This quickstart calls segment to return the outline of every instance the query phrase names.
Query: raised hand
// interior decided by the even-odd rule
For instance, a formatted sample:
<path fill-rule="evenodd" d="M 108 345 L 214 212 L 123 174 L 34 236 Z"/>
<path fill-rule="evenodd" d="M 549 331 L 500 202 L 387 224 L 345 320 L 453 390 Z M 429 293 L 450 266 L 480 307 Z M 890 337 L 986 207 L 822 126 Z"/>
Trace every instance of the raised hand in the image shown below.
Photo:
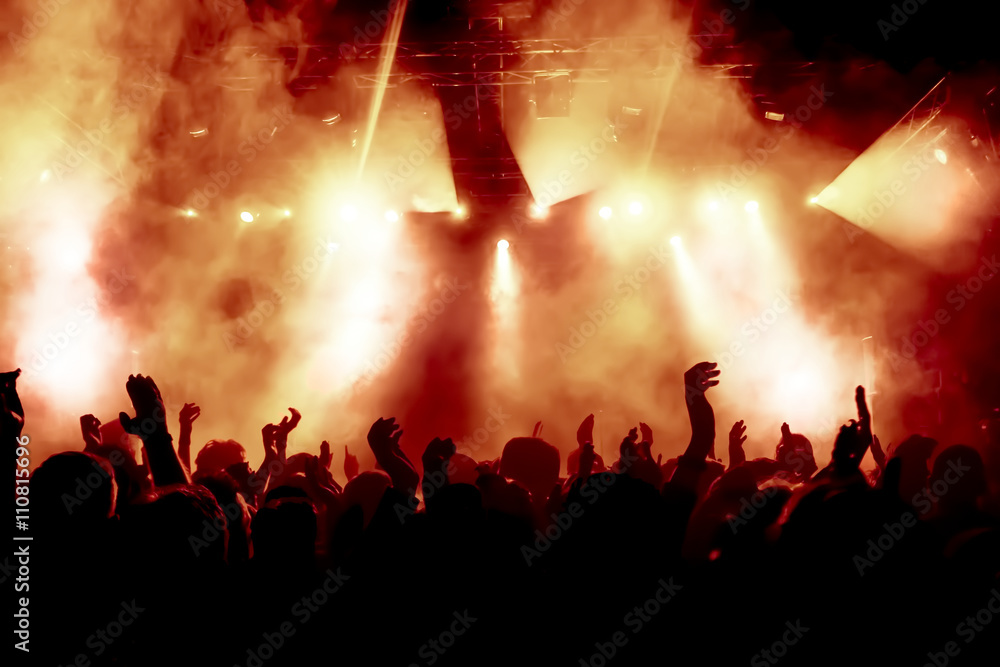
<path fill-rule="evenodd" d="M 348 481 L 354 479 L 359 473 L 359 463 L 357 457 L 349 453 L 348 446 L 345 445 L 344 473 Z"/>
<path fill-rule="evenodd" d="M 261 430 L 264 458 L 258 470 L 250 474 L 246 484 L 256 498 L 266 493 L 273 468 L 277 478 L 280 472 L 284 470 L 284 465 L 274 465 L 280 459 L 276 448 L 277 428 L 274 424 L 266 424 Z"/>
<path fill-rule="evenodd" d="M 265 451 L 265 460 L 277 458 L 275 443 L 277 435 L 277 429 L 278 427 L 273 424 L 267 424 L 261 429 L 263 447 Z"/>
<path fill-rule="evenodd" d="M 24 412 L 16 388 L 16 381 L 22 370 L 16 369 L 15 371 L 0 373 L 0 407 L 2 411 L 0 415 L 0 433 L 4 440 L 18 438 L 23 428 L 24 422 Z"/>
<path fill-rule="evenodd" d="M 377 462 L 390 477 L 394 488 L 399 492 L 415 495 L 420 481 L 419 476 L 410 462 L 403 454 L 399 444 L 401 436 L 403 432 L 393 418 L 384 419 L 379 418 L 372 426 L 368 434 L 368 442 Z"/>
<path fill-rule="evenodd" d="M 639 429 L 641 436 L 638 446 L 639 452 L 644 460 L 652 462 L 652 458 L 651 448 L 653 441 L 653 436 L 651 428 L 647 424 L 640 422 Z"/>
<path fill-rule="evenodd" d="M 283 434 L 287 438 L 288 433 L 297 427 L 297 426 L 301 420 L 301 414 L 294 408 L 290 407 L 288 409 L 291 415 L 291 419 L 285 416 L 277 426 L 279 434 Z"/>
<path fill-rule="evenodd" d="M 143 440 L 146 458 L 155 486 L 190 483 L 189 475 L 174 449 L 171 436 L 167 428 L 165 411 L 162 398 L 156 385 L 151 377 L 139 375 L 129 376 L 125 385 L 136 414 L 134 418 L 122 411 L 119 415 L 120 423 L 126 432 L 137 435 Z"/>
<path fill-rule="evenodd" d="M 639 426 L 642 442 L 649 443 L 649 445 L 653 445 L 653 433 L 651 429 L 647 424 L 640 422 Z"/>
<path fill-rule="evenodd" d="M 696 364 L 684 374 L 685 391 L 687 407 L 692 428 L 692 438 L 684 455 L 692 462 L 703 462 L 707 456 L 714 457 L 715 423 L 714 411 L 705 396 L 707 390 L 719 384 L 717 378 L 721 373 L 714 362 L 701 362 Z"/>
<path fill-rule="evenodd" d="M 587 443 L 593 443 L 593 431 L 595 422 L 595 418 L 593 414 L 589 414 L 581 423 L 577 430 L 576 437 L 577 444 L 582 448 Z"/>
<path fill-rule="evenodd" d="M 733 425 L 729 434 L 729 445 L 728 449 L 730 458 L 729 469 L 731 469 L 742 464 L 746 459 L 745 452 L 743 446 L 747 439 L 745 424 L 741 419 Z M 783 428 L 787 428 L 787 423 Z"/>
<path fill-rule="evenodd" d="M 316 502 L 328 508 L 336 505 L 342 490 L 324 466 L 320 457 L 308 456 L 304 462 L 304 472 L 306 491 Z"/>
<path fill-rule="evenodd" d="M 446 463 L 456 452 L 456 447 L 451 438 L 444 439 L 436 438 L 427 445 L 422 456 L 422 461 L 425 472 L 432 470 L 436 471 L 442 470 Z"/>
<path fill-rule="evenodd" d="M 710 388 L 718 385 L 720 381 L 713 379 L 720 375 L 722 371 L 716 370 L 718 364 L 714 362 L 701 362 L 696 364 L 684 373 L 684 379 L 687 397 L 689 402 L 694 398 L 704 396 L 705 392 Z"/>
<path fill-rule="evenodd" d="M 382 459 L 391 456 L 398 447 L 399 441 L 403 432 L 393 417 L 387 419 L 379 418 L 371 427 L 367 437 L 369 445 L 378 462 L 382 465 Z"/>
<path fill-rule="evenodd" d="M 856 390 L 856 398 L 859 420 L 852 420 L 847 424 L 841 427 L 835 442 L 832 457 L 832 462 L 835 470 L 838 474 L 845 475 L 856 472 L 868 448 L 872 443 L 872 435 L 870 427 L 870 414 L 866 402 L 864 387 L 858 386 Z"/>
<path fill-rule="evenodd" d="M 101 424 L 100 420 L 91 414 L 80 416 L 80 425 L 85 447 L 84 451 L 96 453 L 103 444 L 100 429 Z"/>
<path fill-rule="evenodd" d="M 886 464 L 886 457 L 885 452 L 877 436 L 873 434 L 872 439 L 873 439 L 871 447 L 873 458 L 876 464 L 880 470 L 884 471 Z"/>
<path fill-rule="evenodd" d="M 283 462 L 286 460 L 287 441 L 289 433 L 297 426 L 301 419 L 301 415 L 295 408 L 288 408 L 292 418 L 284 417 L 278 425 L 273 425 L 274 443 L 277 453 L 278 459 Z"/>
<path fill-rule="evenodd" d="M 856 394 L 855 398 L 859 417 L 859 434 L 863 440 L 863 446 L 866 450 L 872 444 L 871 415 L 866 400 L 866 396 L 865 389 L 861 386 L 856 387 Z"/>
<path fill-rule="evenodd" d="M 320 464 L 328 471 L 332 463 L 332 455 L 329 442 L 325 440 L 321 442 L 320 453 Z"/>
<path fill-rule="evenodd" d="M 193 403 L 185 403 L 180 411 L 179 416 L 180 425 L 182 429 L 186 428 L 190 429 L 192 424 L 200 415 L 200 407 Z"/>
<path fill-rule="evenodd" d="M 165 411 L 162 398 L 153 378 L 141 375 L 130 375 L 126 384 L 126 390 L 131 400 L 136 414 L 134 418 L 122 411 L 119 416 L 120 422 L 126 432 L 136 435 L 145 440 L 158 435 L 168 435 L 165 416 Z"/>
<path fill-rule="evenodd" d="M 189 471 L 191 467 L 190 456 L 190 451 L 192 428 L 192 424 L 200 415 L 200 409 L 195 403 L 185 403 L 179 414 L 180 433 L 178 440 L 178 456 Z"/>
<path fill-rule="evenodd" d="M 624 472 L 636 462 L 639 460 L 638 435 L 637 429 L 633 427 L 623 440 L 620 446 L 620 458 L 618 464 L 618 472 Z"/>

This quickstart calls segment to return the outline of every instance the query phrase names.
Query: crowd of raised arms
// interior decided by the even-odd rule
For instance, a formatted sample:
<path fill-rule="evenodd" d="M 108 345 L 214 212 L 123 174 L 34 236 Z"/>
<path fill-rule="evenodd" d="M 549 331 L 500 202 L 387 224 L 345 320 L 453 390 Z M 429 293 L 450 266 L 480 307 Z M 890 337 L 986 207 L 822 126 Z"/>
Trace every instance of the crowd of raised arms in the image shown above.
<path fill-rule="evenodd" d="M 76 665 L 269 667 L 277 665 L 584 665 L 993 665 L 1000 665 L 1000 432 L 997 421 L 984 422 L 982 441 L 954 445 L 915 435 L 885 450 L 873 434 L 864 389 L 856 389 L 857 415 L 838 430 L 830 462 L 815 461 L 811 441 L 784 425 L 773 458 L 746 459 L 744 422 L 731 427 L 725 461 L 715 458 L 716 422 L 707 394 L 719 382 L 716 364 L 702 362 L 682 378 L 692 436 L 682 455 L 665 461 L 653 452 L 654 433 L 643 423 L 623 436 L 616 461 L 604 463 L 592 445 L 594 416 L 585 417 L 565 466 L 556 447 L 536 437 L 513 438 L 494 461 L 477 461 L 458 452 L 450 438 L 427 443 L 418 468 L 400 448 L 401 425 L 392 418 L 376 420 L 366 436 L 378 469 L 363 472 L 345 446 L 344 476 L 331 474 L 331 446 L 324 441 L 316 454 L 286 455 L 288 436 L 301 419 L 298 411 L 262 429 L 264 461 L 253 471 L 241 443 L 211 440 L 191 459 L 192 429 L 201 409 L 185 403 L 176 442 L 169 432 L 161 394 L 151 377 L 129 376 L 126 386 L 135 413 L 103 426 L 92 414 L 80 418 L 83 444 L 46 458 L 31 474 L 31 656 L 39 665 Z M 15 448 L 25 425 L 14 372 L 3 374 L 3 436 Z M 862 472 L 860 463 L 870 449 L 877 468 Z"/>

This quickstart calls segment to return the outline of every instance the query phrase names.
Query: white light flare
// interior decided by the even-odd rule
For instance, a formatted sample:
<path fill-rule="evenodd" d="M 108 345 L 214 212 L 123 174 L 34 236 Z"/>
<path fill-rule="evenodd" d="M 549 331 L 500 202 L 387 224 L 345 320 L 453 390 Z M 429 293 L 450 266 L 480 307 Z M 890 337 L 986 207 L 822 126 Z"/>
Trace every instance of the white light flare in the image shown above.
<path fill-rule="evenodd" d="M 109 374 L 123 347 L 119 332 L 104 316 L 105 309 L 128 285 L 127 271 L 115 273 L 111 268 L 98 269 L 105 277 L 96 281 L 87 270 L 93 260 L 91 231 L 97 224 L 103 209 L 100 186 L 75 187 L 71 184 L 60 184 L 57 191 L 30 205 L 27 214 L 33 222 L 25 246 L 33 265 L 31 283 L 25 287 L 18 305 L 18 336 L 15 353 L 16 362 L 24 371 L 22 383 L 26 395 L 35 393 L 57 410 L 77 411 L 92 408 L 96 399 L 108 390 L 114 379 Z"/>
<path fill-rule="evenodd" d="M 705 278 L 699 271 L 695 262 L 680 236 L 674 236 L 670 240 L 676 265 L 677 274 L 680 278 L 682 300 L 687 313 L 685 320 L 691 333 L 702 339 L 713 334 L 717 329 L 717 321 L 711 316 L 712 302 L 707 292 Z"/>
<path fill-rule="evenodd" d="M 493 304 L 494 328 L 494 371 L 502 381 L 514 382 L 520 375 L 519 368 L 520 350 L 519 346 L 520 312 L 518 301 L 518 286 L 511 254 L 510 243 L 502 238 L 497 245 L 491 291 L 491 299 Z"/>
<path fill-rule="evenodd" d="M 340 212 L 340 216 L 343 221 L 351 222 L 357 219 L 359 213 L 357 207 L 350 204 L 348 204 L 341 207 Z"/>

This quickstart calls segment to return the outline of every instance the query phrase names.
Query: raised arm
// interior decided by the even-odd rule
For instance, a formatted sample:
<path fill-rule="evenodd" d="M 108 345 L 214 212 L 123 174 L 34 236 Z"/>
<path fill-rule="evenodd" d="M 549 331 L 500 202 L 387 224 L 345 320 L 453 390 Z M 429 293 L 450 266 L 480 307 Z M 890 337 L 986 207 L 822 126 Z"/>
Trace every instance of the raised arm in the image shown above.
<path fill-rule="evenodd" d="M 857 421 L 853 420 L 841 427 L 835 442 L 830 464 L 824 472 L 831 472 L 837 477 L 843 478 L 851 476 L 859 472 L 860 464 L 872 442 L 870 413 L 867 406 L 864 387 L 858 386 L 856 390 L 856 403 L 859 417 Z"/>
<path fill-rule="evenodd" d="M 747 439 L 745 423 L 741 420 L 734 424 L 729 434 L 729 444 L 728 448 L 729 456 L 729 464 L 728 469 L 731 470 L 743 464 L 746 460 L 746 455 L 743 446 Z"/>
<path fill-rule="evenodd" d="M 180 412 L 179 417 L 180 430 L 178 441 L 178 455 L 181 461 L 189 472 L 191 471 L 191 464 L 190 455 L 192 428 L 192 424 L 200 415 L 200 408 L 193 403 L 185 403 Z"/>
<path fill-rule="evenodd" d="M 155 485 L 159 486 L 190 483 L 190 478 L 173 447 L 172 437 L 167 429 L 165 408 L 158 388 L 151 377 L 140 375 L 130 376 L 125 386 L 137 416 L 131 417 L 125 412 L 120 412 L 119 419 L 126 432 L 139 436 L 143 441 L 149 467 Z"/>
<path fill-rule="evenodd" d="M 389 476 L 396 491 L 414 496 L 421 480 L 412 465 L 402 453 L 398 443 L 403 432 L 393 418 L 384 419 L 380 418 L 372 426 L 368 434 L 368 442 L 377 462 Z"/>
<path fill-rule="evenodd" d="M 277 426 L 269 423 L 263 427 L 261 431 L 264 454 L 263 460 L 257 471 L 251 474 L 248 483 L 255 496 L 255 501 L 264 495 L 267 489 L 271 470 L 278 468 L 276 464 L 278 457 L 275 445 L 276 432 Z"/>
<path fill-rule="evenodd" d="M 684 454 L 679 457 L 678 464 L 670 481 L 692 491 L 696 490 L 698 478 L 706 466 L 705 458 L 713 453 L 715 436 L 715 412 L 705 396 L 707 389 L 718 385 L 719 381 L 715 379 L 720 375 L 720 371 L 716 370 L 717 364 L 712 362 L 700 362 L 687 371 L 684 375 L 686 403 L 692 430 L 691 440 Z"/>
<path fill-rule="evenodd" d="M 0 438 L 7 444 L 12 452 L 16 451 L 24 424 L 24 411 L 19 398 L 16 387 L 16 381 L 22 371 L 18 370 L 0 373 L 0 414 Z"/>
<path fill-rule="evenodd" d="M 350 453 L 347 444 L 344 448 L 345 453 L 344 466 L 344 473 L 347 480 L 349 482 L 353 479 L 358 476 L 360 468 L 358 460 L 356 456 Z"/>

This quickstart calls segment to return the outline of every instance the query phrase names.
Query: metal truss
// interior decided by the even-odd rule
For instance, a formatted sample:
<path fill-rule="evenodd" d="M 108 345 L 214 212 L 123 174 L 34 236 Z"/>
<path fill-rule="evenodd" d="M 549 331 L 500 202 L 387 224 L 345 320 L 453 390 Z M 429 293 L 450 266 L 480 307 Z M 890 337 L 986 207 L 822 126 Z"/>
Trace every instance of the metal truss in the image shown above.
<path fill-rule="evenodd" d="M 926 130 L 941 113 L 950 99 L 949 88 L 945 83 L 947 76 L 941 79 L 896 123 L 884 135 L 888 137 L 894 137 L 897 133 L 904 134 L 899 144 L 893 152 L 893 156 Z M 940 135 L 936 134 L 925 143 L 933 143 Z"/>
<path fill-rule="evenodd" d="M 500 35 L 484 35 L 482 39 L 397 44 L 394 60 L 396 70 L 383 79 L 374 71 L 355 75 L 354 82 L 360 88 L 393 87 L 416 81 L 432 86 L 500 86 L 533 84 L 538 78 L 569 73 L 575 83 L 606 83 L 612 80 L 625 56 L 641 67 L 637 75 L 653 79 L 663 79 L 671 76 L 677 65 L 689 62 L 685 55 L 691 45 L 667 39 L 660 35 L 617 37 L 510 39 Z M 382 43 L 343 43 L 338 44 L 316 44 L 308 46 L 311 61 L 375 63 L 382 54 Z M 731 79 L 750 79 L 758 65 L 751 62 L 694 65 L 718 78 Z M 769 63 L 770 68 L 779 67 L 790 77 L 814 76 L 817 72 L 815 62 Z M 236 47 L 246 51 L 249 59 L 262 62 L 284 62 L 283 56 L 264 52 L 258 47 Z M 222 80 L 219 85 L 239 90 L 247 86 L 243 77 Z M 317 75 L 316 82 L 318 86 L 324 78 Z M 196 55 L 187 58 L 201 60 Z"/>

